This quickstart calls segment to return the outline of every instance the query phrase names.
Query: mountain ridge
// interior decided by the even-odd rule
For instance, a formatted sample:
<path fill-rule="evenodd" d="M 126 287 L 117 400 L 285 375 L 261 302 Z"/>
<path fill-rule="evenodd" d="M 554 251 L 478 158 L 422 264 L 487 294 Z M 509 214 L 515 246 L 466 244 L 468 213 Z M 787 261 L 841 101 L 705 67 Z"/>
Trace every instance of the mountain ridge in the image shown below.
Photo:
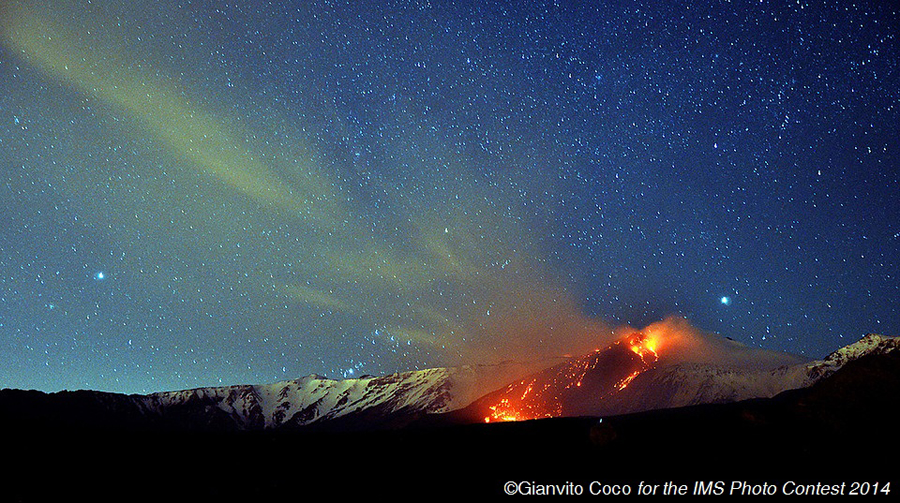
<path fill-rule="evenodd" d="M 883 354 L 900 348 L 900 339 L 871 333 L 821 359 L 765 369 L 704 363 L 652 360 L 647 349 L 637 352 L 633 333 L 624 345 L 614 342 L 610 347 L 530 374 L 490 393 L 481 392 L 505 378 L 497 375 L 523 373 L 528 365 L 508 364 L 504 366 L 478 365 L 436 368 L 372 377 L 336 380 L 314 375 L 268 384 L 213 387 L 133 395 L 86 391 L 11 396 L 12 390 L 0 390 L 0 407 L 8 418 L 20 414 L 38 416 L 41 421 L 115 427 L 232 430 L 301 429 L 357 429 L 400 428 L 428 416 L 449 414 L 455 421 L 472 422 L 486 420 L 491 400 L 498 404 L 503 391 L 521 393 L 528 378 L 537 384 L 540 375 L 561 376 L 579 372 L 586 384 L 556 383 L 549 393 L 570 398 L 536 406 L 547 409 L 540 415 L 523 415 L 511 419 L 532 419 L 538 417 L 591 415 L 604 416 L 697 404 L 733 402 L 749 398 L 770 397 L 786 390 L 807 387 L 839 370 L 845 364 L 868 354 Z M 31 411 L 15 411 L 15 402 L 32 403 Z"/>

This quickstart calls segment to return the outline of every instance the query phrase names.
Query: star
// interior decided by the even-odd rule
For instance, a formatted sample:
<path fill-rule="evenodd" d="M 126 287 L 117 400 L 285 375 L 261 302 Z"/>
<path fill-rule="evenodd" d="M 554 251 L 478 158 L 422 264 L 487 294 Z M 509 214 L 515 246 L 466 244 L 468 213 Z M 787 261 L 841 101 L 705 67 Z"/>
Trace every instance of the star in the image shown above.
<path fill-rule="evenodd" d="M 839 4 L 782 5 L 786 20 L 769 24 L 770 7 L 673 12 L 667 2 L 649 2 L 642 9 L 582 2 L 534 17 L 529 9 L 494 16 L 495 2 L 479 3 L 487 10 L 443 7 L 446 26 L 394 24 L 408 14 L 406 6 L 382 6 L 374 18 L 362 1 L 338 10 L 308 6 L 309 28 L 329 35 L 309 38 L 292 23 L 266 23 L 269 18 L 296 19 L 295 2 L 268 1 L 265 16 L 194 14 L 173 19 L 164 2 L 95 1 L 83 9 L 42 9 L 27 1 L 3 2 L 1 48 L 17 83 L 4 88 L 0 143 L 17 157 L 17 166 L 3 171 L 4 217 L 0 241 L 17 243 L 17 252 L 0 257 L 0 323 L 6 358 L 22 365 L 0 365 L 3 386 L 53 391 L 77 386 L 127 392 L 266 382 L 290 366 L 297 375 L 385 375 L 433 365 L 490 363 L 541 351 L 565 353 L 594 336 L 563 328 L 625 323 L 647 326 L 666 314 L 683 312 L 706 330 L 775 350 L 824 356 L 854 335 L 872 331 L 900 334 L 897 298 L 900 231 L 890 205 L 859 205 L 859 200 L 896 202 L 896 91 L 899 87 L 892 10 L 865 4 L 850 19 Z M 110 353 L 99 366 L 83 353 L 135 337 L 132 352 Z M 178 51 L 127 42 L 191 32 Z M 82 106 L 46 107 L 34 98 L 61 92 Z M 832 35 L 798 48 L 789 33 L 816 33 L 824 25 Z M 71 345 L 68 334 L 102 333 L 102 344 Z M 231 44 L 234 33 L 264 33 L 249 44 Z M 228 47 L 228 65 L 207 51 L 209 44 Z M 659 47 L 651 59 L 634 49 L 636 32 L 646 47 Z M 27 347 L 55 348 L 39 363 Z M 107 362 L 123 383 L 104 376 Z M 380 36 L 359 32 L 357 18 Z"/>

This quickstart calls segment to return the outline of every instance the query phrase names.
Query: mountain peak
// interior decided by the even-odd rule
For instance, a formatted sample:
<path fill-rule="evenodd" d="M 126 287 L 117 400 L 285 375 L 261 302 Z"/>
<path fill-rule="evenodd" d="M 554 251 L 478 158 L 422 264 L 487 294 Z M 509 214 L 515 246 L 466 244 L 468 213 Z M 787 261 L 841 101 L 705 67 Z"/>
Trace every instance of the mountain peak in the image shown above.
<path fill-rule="evenodd" d="M 832 361 L 845 363 L 850 360 L 858 358 L 867 354 L 882 354 L 893 350 L 900 346 L 900 338 L 894 337 L 889 337 L 873 333 L 869 333 L 856 342 L 839 349 L 829 354 L 823 361 Z"/>
<path fill-rule="evenodd" d="M 833 373 L 849 362 L 870 354 L 884 354 L 900 348 L 900 338 L 884 336 L 879 334 L 869 333 L 856 342 L 841 348 L 831 353 L 822 360 L 811 362 L 807 365 L 808 374 L 811 379 L 819 379 Z"/>

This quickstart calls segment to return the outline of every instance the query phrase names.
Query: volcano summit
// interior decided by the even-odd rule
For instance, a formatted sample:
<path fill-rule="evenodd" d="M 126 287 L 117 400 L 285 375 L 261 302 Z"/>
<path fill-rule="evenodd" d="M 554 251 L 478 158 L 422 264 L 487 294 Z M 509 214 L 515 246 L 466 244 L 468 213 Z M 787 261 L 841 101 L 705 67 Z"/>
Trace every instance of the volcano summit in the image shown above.
<path fill-rule="evenodd" d="M 601 349 L 557 363 L 543 361 L 543 370 L 529 372 L 536 364 L 479 365 L 421 370 L 378 377 L 334 380 L 315 375 L 266 385 L 241 385 L 133 395 L 83 391 L 48 394 L 32 391 L 4 390 L 0 395 L 0 406 L 5 421 L 26 424 L 45 424 L 49 427 L 112 425 L 118 428 L 233 431 L 277 429 L 360 430 L 402 427 L 425 418 L 445 414 L 455 422 L 467 423 L 516 421 L 557 417 L 606 416 L 708 403 L 725 403 L 748 399 L 771 397 L 783 391 L 807 387 L 865 354 L 881 354 L 897 350 L 898 340 L 873 334 L 818 361 L 808 361 L 796 356 L 751 348 L 727 339 L 693 330 L 684 320 L 672 319 L 630 332 Z"/>
<path fill-rule="evenodd" d="M 472 489 L 499 496 L 503 481 L 534 477 L 592 480 L 598 473 L 627 482 L 631 480 L 757 477 L 804 477 L 891 476 L 878 456 L 897 449 L 893 412 L 900 404 L 900 346 L 897 339 L 872 334 L 817 361 L 804 361 L 789 355 L 756 350 L 719 337 L 694 333 L 671 321 L 627 333 L 604 348 L 533 371 L 516 364 L 443 368 L 339 381 L 313 376 L 266 385 L 205 388 L 137 396 L 85 391 L 52 393 L 16 390 L 0 390 L 0 421 L 10 459 L 17 459 L 6 488 L 14 500 L 50 499 L 70 494 L 94 494 L 98 485 L 127 492 L 147 477 L 169 480 L 166 487 L 181 499 L 277 496 L 295 492 L 297 487 L 340 481 L 343 493 L 364 495 L 392 480 L 393 491 L 417 496 L 452 476 L 464 482 L 443 489 L 464 496 Z M 250 480 L 269 482 L 235 485 L 220 476 L 237 468 Z M 67 469 L 52 473 L 56 485 L 42 484 L 48 470 L 47 459 Z M 272 477 L 270 472 L 288 467 L 293 475 Z M 388 456 L 393 463 L 376 462 Z"/>

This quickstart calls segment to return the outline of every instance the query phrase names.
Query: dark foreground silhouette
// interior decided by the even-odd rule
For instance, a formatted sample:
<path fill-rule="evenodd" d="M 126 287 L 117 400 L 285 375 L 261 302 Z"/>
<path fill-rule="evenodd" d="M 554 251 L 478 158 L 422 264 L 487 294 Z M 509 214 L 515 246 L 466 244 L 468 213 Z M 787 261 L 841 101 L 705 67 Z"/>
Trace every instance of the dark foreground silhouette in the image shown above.
<path fill-rule="evenodd" d="M 425 418 L 402 429 L 362 431 L 355 424 L 352 431 L 226 431 L 215 428 L 185 430 L 174 424 L 147 424 L 133 411 L 102 408 L 93 392 L 53 394 L 12 390 L 0 391 L 0 419 L 5 463 L 0 500 L 8 501 L 306 501 L 328 495 L 337 498 L 375 496 L 431 499 L 504 497 L 504 485 L 511 480 L 526 488 L 546 484 L 581 486 L 586 498 L 593 482 L 630 485 L 634 498 L 640 482 L 663 485 L 666 481 L 687 484 L 693 492 L 696 482 L 725 482 L 726 494 L 733 480 L 780 485 L 786 482 L 834 484 L 860 482 L 897 484 L 898 422 L 895 411 L 900 410 L 900 354 L 896 352 L 862 357 L 810 388 L 785 392 L 773 398 L 654 411 L 607 418 L 564 418 L 493 424 L 474 424 L 460 412 Z"/>

